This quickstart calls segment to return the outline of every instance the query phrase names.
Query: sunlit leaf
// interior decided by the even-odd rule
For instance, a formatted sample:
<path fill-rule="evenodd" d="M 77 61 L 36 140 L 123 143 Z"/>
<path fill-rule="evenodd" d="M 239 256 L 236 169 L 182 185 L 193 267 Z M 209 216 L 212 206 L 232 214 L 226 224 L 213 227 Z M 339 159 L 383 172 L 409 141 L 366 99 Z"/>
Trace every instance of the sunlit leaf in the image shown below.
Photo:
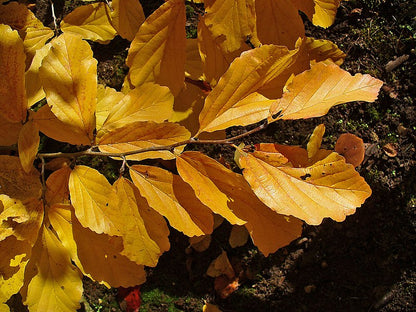
<path fill-rule="evenodd" d="M 30 120 L 26 123 L 25 123 L 19 133 L 18 141 L 18 145 L 19 157 L 23 168 L 25 172 L 30 173 L 33 169 L 33 163 L 35 159 L 38 152 L 39 143 L 40 143 L 39 131 L 36 123 Z"/>
<path fill-rule="evenodd" d="M 338 139 L 335 146 L 334 150 L 345 158 L 346 162 L 351 164 L 355 167 L 359 166 L 363 162 L 365 154 L 365 148 L 364 143 L 362 139 L 352 134 L 348 133 L 343 133 Z"/>
<path fill-rule="evenodd" d="M 287 85 L 287 89 L 284 93 L 282 98 L 278 100 L 271 106 L 270 113 L 273 114 L 280 113 L 279 119 L 294 119 L 318 117 L 326 114 L 331 107 L 343 103 L 354 101 L 364 101 L 371 102 L 376 99 L 383 82 L 368 75 L 357 74 L 352 76 L 334 64 L 315 63 L 311 69 L 295 76 L 291 83 Z"/>
<path fill-rule="evenodd" d="M 69 204 L 69 187 L 68 189 L 69 177 L 72 170 L 67 166 L 65 166 L 55 171 L 50 175 L 46 181 L 46 192 L 45 197 L 47 205 L 51 206 L 55 204 Z"/>
<path fill-rule="evenodd" d="M 205 303 L 203 307 L 203 312 L 221 312 L 221 311 L 218 307 L 218 306 L 208 303 Z"/>
<path fill-rule="evenodd" d="M 50 229 L 43 227 L 31 258 L 28 264 L 26 275 L 33 276 L 27 287 L 27 293 L 24 302 L 28 307 L 30 311 L 73 311 L 79 308 L 83 290 L 81 276 L 78 270 L 72 263 L 68 252 Z"/>
<path fill-rule="evenodd" d="M 143 121 L 149 121 L 162 122 L 170 117 L 173 112 L 173 105 L 174 99 L 171 93 L 167 87 L 163 87 L 153 83 L 146 83 L 126 94 L 120 102 L 114 104 L 109 114 L 102 127 L 98 136 L 102 135 L 106 132 L 122 127 L 134 122 Z"/>
<path fill-rule="evenodd" d="M 324 159 L 306 168 L 280 167 L 274 167 L 251 155 L 240 158 L 240 163 L 244 169 L 243 173 L 245 178 L 250 184 L 257 196 L 269 207 L 280 214 L 292 215 L 314 225 L 320 224 L 325 217 L 329 217 L 337 221 L 343 221 L 347 215 L 353 214 L 357 208 L 371 195 L 371 190 L 362 177 L 354 170 L 353 166 L 346 164 L 344 158 L 336 153 L 332 153 Z"/>
<path fill-rule="evenodd" d="M 190 138 L 190 132 L 183 127 L 175 123 L 166 123 L 142 122 L 135 122 L 107 133 L 98 139 L 99 148 L 101 152 L 117 153 L 133 151 L 147 148 L 167 146 L 173 144 L 187 140 Z M 151 158 L 174 159 L 174 154 L 170 151 L 163 150 L 159 151 L 151 151 L 127 156 L 126 158 L 130 160 L 141 160 Z M 184 146 L 180 147 L 177 147 L 173 150 L 178 153 L 182 151 Z"/>
<path fill-rule="evenodd" d="M 346 56 L 344 52 L 339 49 L 337 45 L 330 41 L 321 39 L 318 40 L 313 38 L 308 37 L 304 39 L 305 44 L 308 51 L 310 60 L 313 60 L 317 62 L 326 61 L 324 60 L 331 59 L 336 65 L 342 65 L 343 62 Z"/>
<path fill-rule="evenodd" d="M 17 32 L 12 30 L 9 26 L 0 24 L 0 113 L 3 117 L 10 122 L 17 122 L 24 121 L 26 117 L 27 103 L 24 78 L 25 66 L 25 55 L 22 40 Z"/>
<path fill-rule="evenodd" d="M 112 3 L 113 11 L 111 14 L 111 20 L 112 24 L 117 31 L 120 36 L 130 41 L 133 40 L 140 26 L 145 20 L 145 16 L 141 5 L 138 0 L 113 0 Z"/>
<path fill-rule="evenodd" d="M 295 48 L 295 44 L 298 38 L 305 36 L 304 25 L 302 19 L 299 14 L 297 9 L 290 0 L 281 0 L 277 1 L 273 0 L 255 0 L 255 6 L 257 19 L 256 20 L 258 37 L 262 44 L 273 44 L 286 46 L 290 49 Z"/>
<path fill-rule="evenodd" d="M 326 28 L 332 25 L 334 21 L 338 7 L 339 7 L 341 0 L 291 0 L 295 5 L 298 9 L 305 13 L 308 17 L 313 23 L 315 25 L 320 26 Z"/>
<path fill-rule="evenodd" d="M 239 219 L 228 206 L 231 201 L 229 197 L 221 191 L 209 177 L 211 166 L 215 166 L 217 163 L 212 159 L 198 152 L 186 152 L 177 157 L 177 168 L 180 175 L 195 191 L 196 196 L 215 213 L 220 215 L 227 219 L 230 223 L 241 225 L 245 223 L 244 220 Z"/>
<path fill-rule="evenodd" d="M 96 3 L 90 4 L 77 7 L 74 11 L 65 16 L 61 23 L 60 28 L 64 33 L 80 35 L 82 38 L 103 43 L 112 40 L 115 36 L 117 32 L 116 31 L 111 23 L 110 9 L 105 2 L 98 2 Z"/>
<path fill-rule="evenodd" d="M 319 150 L 321 146 L 323 136 L 325 132 L 325 125 L 323 124 L 319 124 L 321 125 L 316 126 L 307 144 L 307 148 L 308 156 L 309 159 L 314 157 Z"/>
<path fill-rule="evenodd" d="M 97 62 L 93 57 L 91 48 L 87 42 L 82 40 L 78 35 L 64 34 L 51 41 L 52 47 L 48 54 L 44 59 L 39 71 L 46 97 L 51 110 L 59 120 L 78 129 L 91 139 L 93 138 L 93 131 L 95 128 L 95 115 L 97 88 L 97 80 L 96 76 Z"/>
<path fill-rule="evenodd" d="M 85 166 L 75 166 L 70 175 L 69 186 L 71 202 L 74 208 L 76 217 L 84 227 L 87 227 L 99 234 L 104 233 L 120 236 L 121 234 L 120 230 L 113 221 L 117 219 L 117 194 L 105 177 L 95 169 Z"/>
<path fill-rule="evenodd" d="M 185 21 L 185 6 L 183 0 L 168 0 L 149 16 L 140 28 L 131 44 L 126 62 L 130 69 L 129 74 L 129 79 L 133 86 L 137 87 L 146 82 L 155 82 L 161 85 L 167 86 L 175 96 L 179 93 L 183 86 L 185 74 L 184 70 L 186 54 L 185 49 L 186 44 Z"/>
<path fill-rule="evenodd" d="M 123 100 L 124 94 L 115 90 L 115 89 L 99 84 L 97 90 L 96 118 L 96 126 L 97 130 L 101 129 L 105 121 L 113 108 L 114 105 Z"/>
<path fill-rule="evenodd" d="M 168 219 L 170 225 L 188 236 L 197 236 L 212 233 L 213 221 L 212 214 L 207 207 L 202 204 L 195 196 L 191 187 L 188 186 L 180 177 L 160 168 L 149 166 L 139 165 L 135 165 L 130 168 L 130 174 L 134 183 L 140 191 L 141 195 L 145 198 L 150 206 Z"/>
<path fill-rule="evenodd" d="M 257 90 L 275 78 L 294 62 L 296 50 L 290 51 L 285 47 L 270 45 L 265 45 L 261 47 L 250 51 L 244 52 L 240 57 L 235 59 L 227 71 L 222 77 L 219 82 L 206 99 L 204 107 L 200 115 L 200 132 L 206 131 L 210 131 L 210 124 L 213 122 L 228 110 L 234 107 L 238 102 Z"/>
<path fill-rule="evenodd" d="M 256 18 L 254 0 L 224 0 L 222 1 L 211 1 L 205 4 L 205 23 L 212 34 L 214 41 L 218 40 L 223 51 L 228 54 L 237 52 L 236 56 L 250 47 L 247 41 L 250 41 L 253 46 L 258 47 L 260 43 L 257 37 L 256 28 Z"/>

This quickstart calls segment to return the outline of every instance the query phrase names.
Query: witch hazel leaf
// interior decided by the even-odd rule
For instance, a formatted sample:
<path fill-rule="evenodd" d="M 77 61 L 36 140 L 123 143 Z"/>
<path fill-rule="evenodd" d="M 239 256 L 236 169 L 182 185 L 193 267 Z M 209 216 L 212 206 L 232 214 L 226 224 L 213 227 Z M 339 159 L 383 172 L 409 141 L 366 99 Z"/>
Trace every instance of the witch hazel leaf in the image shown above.
<path fill-rule="evenodd" d="M 324 61 L 330 59 L 336 64 L 340 66 L 343 62 L 346 56 L 346 54 L 338 48 L 338 46 L 332 42 L 328 40 L 319 39 L 315 39 L 310 37 L 305 37 L 304 41 L 307 50 L 311 61 L 319 62 Z"/>
<path fill-rule="evenodd" d="M 320 149 L 322 141 L 323 136 L 325 132 L 325 125 L 323 124 L 319 124 L 321 125 L 316 126 L 307 144 L 307 148 L 308 156 L 309 159 L 313 158 Z"/>
<path fill-rule="evenodd" d="M 244 177 L 250 184 L 256 195 L 268 206 L 273 210 L 281 214 L 294 216 L 312 225 L 319 225 L 324 217 L 329 217 L 337 221 L 343 221 L 347 215 L 353 214 L 358 207 L 371 195 L 371 189 L 361 176 L 355 171 L 353 167 L 345 162 L 344 158 L 336 153 L 331 153 L 325 158 L 306 168 L 280 167 L 274 167 L 250 154 L 240 158 L 240 163 L 244 169 L 243 173 Z"/>
<path fill-rule="evenodd" d="M 130 69 L 128 75 L 129 80 L 133 86 L 137 87 L 146 82 L 155 82 L 161 85 L 169 87 L 174 97 L 179 93 L 183 86 L 185 75 L 184 71 L 186 55 L 185 48 L 186 43 L 185 22 L 186 18 L 184 1 L 180 0 L 168 0 L 148 17 L 139 30 L 131 44 L 126 62 Z"/>
<path fill-rule="evenodd" d="M 47 101 L 54 115 L 62 122 L 76 128 L 87 136 L 91 141 L 93 138 L 93 131 L 95 128 L 95 115 L 97 88 L 96 72 L 97 68 L 97 61 L 93 58 L 92 51 L 88 43 L 84 41 L 78 36 L 65 33 L 50 42 L 52 46 L 48 54 L 44 59 L 39 71 L 41 80 L 46 94 Z"/>
<path fill-rule="evenodd" d="M 35 159 L 37 154 L 40 141 L 39 132 L 38 128 L 36 124 L 33 120 L 30 120 L 26 123 L 25 123 L 19 133 L 18 141 L 18 145 L 19 157 L 23 168 L 26 173 L 30 173 L 33 167 L 33 163 Z"/>
<path fill-rule="evenodd" d="M 363 162 L 365 155 L 365 148 L 363 140 L 353 134 L 347 133 L 343 133 L 338 139 L 335 146 L 334 150 L 341 155 L 345 157 L 346 162 L 351 164 L 355 167 L 359 166 Z"/>
<path fill-rule="evenodd" d="M 115 89 L 99 84 L 97 88 L 97 94 L 96 113 L 95 111 L 96 119 L 96 128 L 99 132 L 105 121 L 113 108 L 115 104 L 121 102 L 125 95 L 125 94 L 116 91 Z"/>
<path fill-rule="evenodd" d="M 341 0 L 291 0 L 296 7 L 296 8 L 305 13 L 308 17 L 313 23 L 314 25 L 319 26 L 326 28 L 332 25 L 334 21 L 338 7 L 339 7 Z"/>
<path fill-rule="evenodd" d="M 19 133 L 22 127 L 22 123 L 20 122 L 12 122 L 7 119 L 0 114 L 0 146 L 9 146 L 17 143 Z"/>
<path fill-rule="evenodd" d="M 317 117 L 325 115 L 332 106 L 353 101 L 364 101 L 371 102 L 376 99 L 383 82 L 368 75 L 357 74 L 352 76 L 334 64 L 327 64 L 320 62 L 312 66 L 310 70 L 304 72 L 294 77 L 292 81 L 287 86 L 282 98 L 278 100 L 271 106 L 270 111 L 271 115 L 279 114 L 278 119 L 296 119 Z M 270 120 L 277 119 L 272 117 Z"/>
<path fill-rule="evenodd" d="M 64 33 L 69 33 L 73 35 L 80 35 L 82 38 L 103 43 L 107 42 L 113 39 L 117 33 L 112 24 L 111 25 L 110 9 L 106 3 L 102 2 L 98 2 L 92 4 L 84 5 L 77 8 L 69 14 L 65 16 L 61 23 L 60 28 Z"/>
<path fill-rule="evenodd" d="M 160 168 L 149 166 L 139 165 L 135 165 L 130 167 L 130 175 L 134 183 L 139 190 L 141 195 L 145 197 L 150 207 L 151 207 L 167 218 L 171 226 L 189 236 L 200 236 L 212 232 L 213 222 L 212 214 L 207 207 L 202 204 L 195 196 L 192 189 L 178 176 Z"/>
<path fill-rule="evenodd" d="M 117 31 L 117 32 L 121 37 L 131 41 L 133 40 L 139 28 L 144 21 L 145 17 L 142 6 L 139 1 L 133 0 L 113 0 L 112 2 L 113 12 L 111 12 L 111 23 Z"/>

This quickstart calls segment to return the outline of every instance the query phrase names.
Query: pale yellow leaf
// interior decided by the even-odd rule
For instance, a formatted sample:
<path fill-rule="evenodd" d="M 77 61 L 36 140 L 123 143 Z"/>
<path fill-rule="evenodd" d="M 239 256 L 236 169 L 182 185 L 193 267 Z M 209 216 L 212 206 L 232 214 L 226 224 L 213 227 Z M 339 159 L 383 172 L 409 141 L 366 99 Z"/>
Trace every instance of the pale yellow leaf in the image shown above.
<path fill-rule="evenodd" d="M 330 59 L 336 64 L 340 66 L 343 62 L 346 56 L 344 52 L 340 50 L 336 44 L 330 41 L 321 39 L 317 39 L 306 37 L 304 40 L 306 46 L 307 52 L 308 50 L 310 60 L 314 60 L 315 62 L 319 62 L 324 61 Z"/>
<path fill-rule="evenodd" d="M 82 277 L 78 270 L 71 262 L 70 255 L 56 236 L 50 229 L 43 227 L 28 266 L 29 275 L 34 275 L 27 287 L 27 293 L 24 302 L 28 307 L 30 311 L 63 311 L 71 312 L 79 308 L 83 290 L 82 283 Z"/>
<path fill-rule="evenodd" d="M 252 93 L 256 91 L 279 75 L 289 66 L 294 62 L 297 50 L 290 51 L 285 47 L 270 45 L 264 45 L 259 48 L 249 51 L 244 52 L 241 56 L 235 59 L 218 83 L 208 96 L 200 115 L 200 128 L 199 133 L 205 131 L 209 131 L 210 124 L 218 118 L 228 110 L 232 108 L 241 100 Z"/>
<path fill-rule="evenodd" d="M 9 26 L 0 24 L 0 113 L 4 118 L 10 122 L 19 122 L 24 121 L 26 117 L 27 103 L 25 88 L 24 74 L 25 70 L 25 55 L 22 40 L 17 32 L 12 30 Z"/>
<path fill-rule="evenodd" d="M 39 101 L 45 98 L 45 93 L 42 86 L 39 76 L 39 69 L 44 58 L 48 53 L 52 45 L 48 44 L 37 50 L 35 54 L 31 64 L 29 68 L 25 73 L 25 84 L 27 99 L 28 102 L 27 107 L 30 107 L 35 104 Z"/>
<path fill-rule="evenodd" d="M 100 130 L 108 116 L 113 108 L 114 105 L 123 100 L 124 94 L 115 90 L 115 89 L 99 84 L 97 90 L 97 95 L 96 114 L 96 130 Z"/>
<path fill-rule="evenodd" d="M 40 77 L 45 91 L 48 104 L 58 119 L 64 123 L 69 124 L 73 127 L 77 128 L 92 140 L 95 127 L 95 114 L 97 90 L 97 79 L 96 75 L 97 67 L 97 61 L 93 58 L 93 54 L 89 44 L 78 36 L 65 33 L 50 42 L 52 46 L 48 54 L 43 60 L 42 65 L 39 70 Z"/>
<path fill-rule="evenodd" d="M 257 37 L 256 26 L 256 17 L 254 0 L 225 0 L 221 1 L 212 1 L 208 3 L 205 3 L 205 22 L 212 35 L 214 40 L 218 40 L 222 50 L 227 54 L 235 53 L 239 54 L 250 47 L 247 43 L 248 39 L 256 48 L 260 45 L 260 43 Z"/>
<path fill-rule="evenodd" d="M 201 80 L 203 73 L 203 66 L 198 46 L 198 38 L 187 38 L 186 41 L 186 53 L 185 72 L 185 76 L 194 80 Z"/>
<path fill-rule="evenodd" d="M 255 6 L 257 18 L 256 21 L 258 37 L 262 44 L 273 44 L 286 46 L 290 49 L 295 48 L 295 44 L 298 38 L 305 36 L 304 25 L 302 19 L 299 14 L 297 9 L 290 0 L 281 0 L 277 1 L 273 0 L 255 0 Z"/>
<path fill-rule="evenodd" d="M 376 99 L 383 82 L 368 75 L 357 74 L 352 76 L 334 64 L 325 64 L 321 62 L 312 66 L 310 70 L 304 72 L 294 77 L 291 83 L 287 84 L 287 89 L 284 93 L 281 99 L 277 100 L 271 107 L 270 112 L 272 115 L 279 112 L 280 116 L 277 119 L 294 119 L 318 117 L 326 114 L 332 106 L 353 101 L 364 101 L 371 102 Z"/>
<path fill-rule="evenodd" d="M 174 99 L 171 93 L 167 87 L 163 87 L 153 83 L 147 83 L 132 90 L 126 94 L 120 102 L 114 104 L 98 135 L 101 136 L 106 132 L 122 127 L 134 122 L 141 121 L 147 121 L 162 122 L 170 117 L 173 112 L 173 105 Z"/>
<path fill-rule="evenodd" d="M 72 220 L 74 240 L 76 240 L 78 257 L 86 274 L 98 282 L 104 282 L 108 284 L 112 287 L 130 287 L 144 283 L 146 279 L 146 274 L 143 266 L 137 264 L 121 254 L 123 247 L 123 242 L 121 237 L 109 236 L 105 234 L 98 234 L 87 228 L 82 227 L 78 220 L 74 218 Z"/>
<path fill-rule="evenodd" d="M 12 156 L 0 155 L 0 194 L 6 194 L 12 198 L 19 199 L 23 201 L 27 199 L 40 197 L 42 188 L 40 180 L 40 174 L 34 167 L 30 173 L 26 173 L 22 167 L 19 158 Z"/>
<path fill-rule="evenodd" d="M 113 12 L 111 12 L 111 20 L 112 24 L 117 31 L 120 36 L 130 41 L 133 40 L 140 26 L 145 20 L 145 16 L 141 5 L 138 0 L 113 0 L 112 3 Z"/>
<path fill-rule="evenodd" d="M 229 238 L 229 243 L 232 248 L 240 247 L 245 245 L 247 242 L 249 235 L 249 234 L 245 226 L 233 225 Z"/>
<path fill-rule="evenodd" d="M 185 3 L 181 0 L 168 0 L 149 16 L 140 28 L 131 44 L 126 62 L 130 69 L 128 75 L 131 84 L 136 87 L 141 85 L 146 82 L 155 82 L 161 85 L 169 87 L 173 95 L 177 95 L 183 86 L 185 76 L 184 69 L 186 56 L 185 9 Z"/>
<path fill-rule="evenodd" d="M 98 171 L 92 168 L 85 166 L 75 166 L 70 175 L 69 182 L 69 187 L 71 203 L 74 208 L 76 217 L 84 227 L 87 227 L 99 234 L 103 233 L 120 236 L 121 232 L 115 223 L 118 211 L 117 194 L 105 177 Z"/>
<path fill-rule="evenodd" d="M 313 23 L 314 25 L 319 26 L 326 28 L 332 25 L 335 19 L 336 13 L 341 1 L 342 0 L 291 0 L 298 9 L 305 13 L 308 17 Z"/>
<path fill-rule="evenodd" d="M 149 266 L 156 266 L 159 256 L 161 253 L 158 246 L 150 237 L 147 231 L 142 218 L 139 213 L 138 204 L 135 197 L 134 190 L 135 186 L 131 182 L 124 178 L 120 178 L 113 184 L 118 197 L 119 216 L 116 222 L 120 223 L 117 225 L 121 230 L 124 250 L 120 253 L 138 264 Z"/>
<path fill-rule="evenodd" d="M 221 311 L 218 307 L 218 306 L 208 303 L 205 303 L 203 307 L 203 312 L 221 312 Z"/>
<path fill-rule="evenodd" d="M 229 206 L 232 201 L 228 196 L 221 191 L 210 178 L 210 171 L 212 166 L 217 166 L 217 162 L 214 160 L 198 152 L 186 152 L 177 157 L 177 170 L 180 175 L 194 190 L 196 195 L 200 201 L 210 208 L 213 212 L 222 216 L 232 224 L 237 224 L 241 225 L 245 223 L 245 221 L 238 218 Z"/>
<path fill-rule="evenodd" d="M 0 194 L 0 242 L 8 237 L 13 235 L 14 229 L 17 223 L 22 223 L 27 222 L 30 218 L 29 213 L 23 203 L 19 200 L 14 199 L 4 194 Z"/>
<path fill-rule="evenodd" d="M 268 206 L 276 212 L 287 215 L 292 215 L 305 221 L 309 224 L 316 225 L 320 224 L 325 217 L 329 217 L 337 221 L 343 221 L 347 215 L 353 214 L 357 208 L 371 195 L 371 190 L 362 177 L 355 171 L 353 166 L 346 163 L 343 157 L 336 153 L 332 153 L 325 158 L 306 168 L 280 167 L 274 167 L 259 159 L 249 154 L 245 157 L 240 157 L 240 163 L 244 169 L 243 173 L 245 178 L 250 184 L 257 196 Z"/>
<path fill-rule="evenodd" d="M 156 148 L 170 145 L 190 139 L 190 134 L 187 129 L 175 123 L 166 123 L 142 122 L 138 121 L 114 130 L 105 134 L 97 140 L 100 151 L 111 153 L 124 153 L 149 148 Z M 150 151 L 127 156 L 126 159 L 140 161 L 140 160 L 152 158 L 171 159 L 175 158 L 174 154 L 168 150 L 161 150 L 159 151 Z M 180 146 L 173 149 L 173 153 L 179 153 L 183 150 L 184 146 Z"/>
<path fill-rule="evenodd" d="M 85 132 L 81 129 L 76 126 L 70 125 L 72 124 L 65 123 L 60 120 L 53 114 L 49 105 L 43 105 L 33 116 L 33 120 L 37 125 L 40 131 L 49 137 L 58 141 L 65 142 L 75 145 L 91 145 L 91 140 Z"/>
<path fill-rule="evenodd" d="M 226 275 L 229 279 L 233 279 L 235 277 L 235 273 L 233 268 L 230 263 L 226 252 L 222 251 L 221 255 L 211 262 L 207 270 L 206 274 L 211 277 L 217 277 L 222 275 Z"/>
<path fill-rule="evenodd" d="M 323 124 L 319 124 L 321 125 L 316 126 L 307 144 L 308 159 L 309 158 L 310 159 L 314 157 L 320 149 L 322 141 L 323 136 L 325 132 L 325 125 Z"/>
<path fill-rule="evenodd" d="M 20 130 L 22 127 L 22 123 L 20 122 L 11 122 L 4 117 L 0 114 L 0 146 L 7 146 L 12 145 L 17 143 Z"/>
<path fill-rule="evenodd" d="M 25 172 L 30 173 L 33 168 L 33 163 L 35 159 L 37 154 L 40 141 L 39 131 L 37 125 L 33 120 L 30 120 L 24 124 L 19 133 L 18 142 L 18 146 L 19 158 L 21 162 L 23 168 Z"/>
<path fill-rule="evenodd" d="M 198 236 L 211 233 L 213 226 L 213 221 L 212 214 L 207 207 L 202 204 L 195 196 L 193 190 L 180 177 L 160 168 L 149 166 L 139 165 L 135 165 L 130 168 L 130 174 L 134 183 L 140 191 L 141 195 L 145 197 L 150 207 L 151 207 L 167 218 L 171 226 L 182 232 L 188 236 Z"/>
<path fill-rule="evenodd" d="M 79 35 L 84 39 L 105 43 L 113 39 L 117 33 L 112 24 L 111 25 L 110 9 L 105 2 L 99 2 L 90 4 L 77 7 L 76 9 L 69 14 L 65 16 L 60 25 L 62 32 L 75 35 Z"/>

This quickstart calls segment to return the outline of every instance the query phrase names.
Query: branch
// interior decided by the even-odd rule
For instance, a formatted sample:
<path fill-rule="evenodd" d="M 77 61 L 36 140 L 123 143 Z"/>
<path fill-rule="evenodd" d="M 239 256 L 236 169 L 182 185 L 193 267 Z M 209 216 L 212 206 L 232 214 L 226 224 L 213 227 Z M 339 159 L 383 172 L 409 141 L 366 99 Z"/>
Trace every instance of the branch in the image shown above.
<path fill-rule="evenodd" d="M 56 152 L 58 153 L 38 153 L 37 157 L 42 159 L 43 158 L 56 158 L 60 157 L 75 158 L 85 155 L 95 156 L 114 157 L 118 157 L 122 158 L 131 155 L 139 154 L 144 152 L 173 150 L 174 148 L 190 144 L 219 144 L 232 145 L 233 141 L 240 139 L 262 130 L 266 128 L 267 123 L 265 123 L 251 130 L 239 135 L 232 137 L 224 139 L 216 140 L 199 140 L 194 138 L 173 144 L 165 146 L 158 146 L 143 148 L 136 150 L 126 152 L 118 153 L 114 153 L 102 152 L 95 150 L 99 147 L 94 146 L 86 150 L 78 152 L 68 153 Z"/>

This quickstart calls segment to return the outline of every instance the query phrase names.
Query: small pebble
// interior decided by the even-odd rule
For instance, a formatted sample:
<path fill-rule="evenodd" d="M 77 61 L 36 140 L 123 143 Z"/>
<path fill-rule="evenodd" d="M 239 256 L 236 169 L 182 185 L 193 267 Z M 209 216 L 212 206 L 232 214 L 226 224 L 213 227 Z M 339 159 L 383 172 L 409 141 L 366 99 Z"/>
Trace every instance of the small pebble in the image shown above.
<path fill-rule="evenodd" d="M 314 285 L 308 285 L 304 287 L 305 294 L 306 293 L 308 294 L 316 290 L 316 286 Z"/>
<path fill-rule="evenodd" d="M 328 267 L 328 265 L 326 261 L 322 261 L 321 264 L 321 268 L 324 269 Z"/>

